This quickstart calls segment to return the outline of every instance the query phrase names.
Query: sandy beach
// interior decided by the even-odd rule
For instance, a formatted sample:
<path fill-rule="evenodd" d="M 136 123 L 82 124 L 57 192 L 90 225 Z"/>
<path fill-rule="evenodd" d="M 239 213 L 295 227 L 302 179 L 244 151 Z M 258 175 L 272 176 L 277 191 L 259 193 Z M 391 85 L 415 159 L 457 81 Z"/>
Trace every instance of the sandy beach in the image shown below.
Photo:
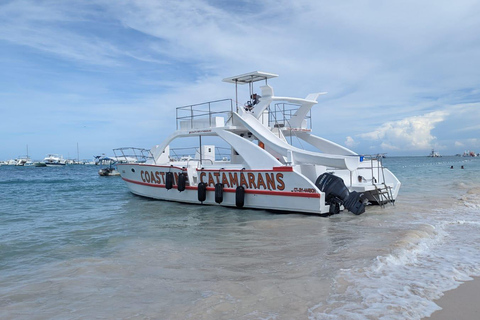
<path fill-rule="evenodd" d="M 474 280 L 463 283 L 458 288 L 446 292 L 444 296 L 435 301 L 442 309 L 433 313 L 431 316 L 423 319 L 438 320 L 449 320 L 453 319 L 458 320 L 464 320 L 479 319 L 480 305 L 478 302 L 478 295 L 480 291 L 480 278 L 474 278 Z"/>

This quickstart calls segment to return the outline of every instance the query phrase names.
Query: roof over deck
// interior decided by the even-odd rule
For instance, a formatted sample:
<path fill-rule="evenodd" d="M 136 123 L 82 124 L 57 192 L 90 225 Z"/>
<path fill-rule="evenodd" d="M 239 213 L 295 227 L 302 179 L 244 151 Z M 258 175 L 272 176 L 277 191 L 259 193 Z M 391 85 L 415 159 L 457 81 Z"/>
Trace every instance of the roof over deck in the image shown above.
<path fill-rule="evenodd" d="M 265 80 L 272 78 L 278 77 L 279 76 L 275 74 L 258 71 L 253 71 L 255 72 L 252 72 L 236 76 L 225 78 L 222 81 L 224 82 L 240 84 L 245 84 Z"/>

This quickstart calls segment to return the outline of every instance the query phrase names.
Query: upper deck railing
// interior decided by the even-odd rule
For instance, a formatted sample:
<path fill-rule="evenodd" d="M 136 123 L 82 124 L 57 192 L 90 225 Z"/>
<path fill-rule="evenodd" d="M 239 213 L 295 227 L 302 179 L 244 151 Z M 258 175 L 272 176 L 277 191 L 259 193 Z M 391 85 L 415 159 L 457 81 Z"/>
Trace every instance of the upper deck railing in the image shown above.
<path fill-rule="evenodd" d="M 183 130 L 202 129 L 214 127 L 222 127 L 231 119 L 233 111 L 233 99 L 225 99 L 221 100 L 211 101 L 198 104 L 184 106 L 176 108 L 176 130 Z"/>
<path fill-rule="evenodd" d="M 154 158 L 150 150 L 142 148 L 130 147 L 124 147 L 120 148 L 112 149 L 118 162 L 125 163 L 144 163 L 150 160 L 154 161 Z"/>
<path fill-rule="evenodd" d="M 269 126 L 272 127 L 284 128 L 293 129 L 307 129 L 312 130 L 311 114 L 310 110 L 305 118 L 304 127 L 300 128 L 292 128 L 289 121 L 295 113 L 299 108 L 300 106 L 296 104 L 284 103 L 278 103 L 271 107 L 268 108 L 269 112 Z"/>
<path fill-rule="evenodd" d="M 199 147 L 183 147 L 179 148 L 170 148 L 170 161 L 179 161 L 192 160 L 196 160 L 200 161 L 200 155 L 201 153 Z M 215 149 L 214 158 L 215 161 L 230 161 L 231 153 L 231 148 L 222 147 L 214 146 Z M 208 158 L 202 157 L 202 161 Z"/>

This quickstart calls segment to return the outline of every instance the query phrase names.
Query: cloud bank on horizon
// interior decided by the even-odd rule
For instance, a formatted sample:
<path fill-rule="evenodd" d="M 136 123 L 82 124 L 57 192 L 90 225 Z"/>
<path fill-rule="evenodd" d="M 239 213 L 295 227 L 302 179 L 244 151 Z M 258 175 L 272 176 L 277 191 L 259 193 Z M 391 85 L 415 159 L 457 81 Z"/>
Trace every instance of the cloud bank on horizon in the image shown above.
<path fill-rule="evenodd" d="M 0 134 L 2 138 L 0 160 L 23 155 L 28 144 L 32 158 L 41 159 L 47 153 L 60 153 L 74 158 L 79 143 L 83 159 L 122 146 L 149 147 L 160 142 L 174 129 L 175 107 L 234 96 L 232 87 L 221 82 L 223 78 L 256 70 L 277 73 L 281 77 L 270 82 L 278 95 L 303 97 L 313 92 L 327 91 L 312 111 L 314 133 L 347 146 L 360 153 L 377 153 L 427 155 L 433 147 L 443 154 L 462 153 L 465 149 L 480 150 L 480 19 L 480 3 L 476 1 L 379 1 L 269 0 L 263 1 L 189 0 L 183 1 L 123 0 L 113 1 L 8 0 L 0 3 Z"/>

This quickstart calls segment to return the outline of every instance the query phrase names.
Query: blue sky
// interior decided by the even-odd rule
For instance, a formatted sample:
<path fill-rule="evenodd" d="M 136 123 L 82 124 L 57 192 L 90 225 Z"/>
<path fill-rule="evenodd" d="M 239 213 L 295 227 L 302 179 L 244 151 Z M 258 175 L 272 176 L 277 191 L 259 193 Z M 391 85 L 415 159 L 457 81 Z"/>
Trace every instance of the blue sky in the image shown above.
<path fill-rule="evenodd" d="M 232 85 L 221 82 L 222 78 L 257 70 L 279 74 L 279 78 L 270 81 L 277 95 L 305 97 L 310 93 L 326 91 L 312 111 L 314 133 L 362 153 L 387 153 L 391 155 L 427 155 L 433 147 L 442 154 L 462 153 L 466 150 L 480 150 L 480 2 L 467 0 L 449 1 L 438 0 L 368 1 L 280 0 L 248 1 L 206 0 L 162 1 L 145 0 L 85 1 L 0 0 L 0 161 L 26 154 L 27 144 L 31 158 L 42 159 L 49 152 L 76 159 L 78 143 L 81 158 L 89 159 L 101 153 L 111 154 L 112 148 L 130 146 L 149 148 L 159 143 L 175 129 L 175 107 L 224 98 L 235 98 Z"/>

